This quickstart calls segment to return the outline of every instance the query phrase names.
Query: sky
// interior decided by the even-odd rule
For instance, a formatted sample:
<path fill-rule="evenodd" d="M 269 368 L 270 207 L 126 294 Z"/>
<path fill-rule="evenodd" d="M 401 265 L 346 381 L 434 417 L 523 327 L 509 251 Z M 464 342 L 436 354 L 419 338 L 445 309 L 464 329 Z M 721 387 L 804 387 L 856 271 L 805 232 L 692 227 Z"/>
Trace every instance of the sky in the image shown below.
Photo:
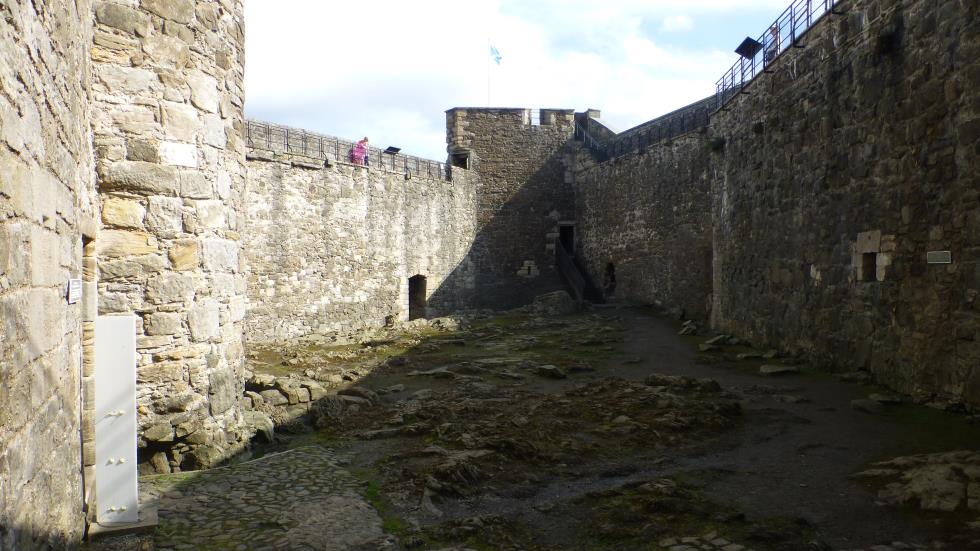
<path fill-rule="evenodd" d="M 759 37 L 788 5 L 791 0 L 375 0 L 368 2 L 327 0 L 246 0 L 246 116 L 353 140 L 368 136 L 374 147 L 398 146 L 404 153 L 445 161 L 445 111 L 454 107 L 598 108 L 603 121 L 620 132 L 712 94 L 717 81 L 738 58 L 733 51 L 746 36 Z M 491 45 L 501 54 L 499 65 L 490 58 Z"/>

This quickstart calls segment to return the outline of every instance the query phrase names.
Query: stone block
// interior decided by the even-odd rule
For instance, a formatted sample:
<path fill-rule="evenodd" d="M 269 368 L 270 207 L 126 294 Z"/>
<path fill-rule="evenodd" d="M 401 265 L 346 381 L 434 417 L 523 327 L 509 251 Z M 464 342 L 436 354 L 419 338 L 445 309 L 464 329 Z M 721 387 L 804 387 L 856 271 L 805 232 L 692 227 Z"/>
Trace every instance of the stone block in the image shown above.
<path fill-rule="evenodd" d="M 182 68 L 187 64 L 189 57 L 189 46 L 184 42 L 175 38 L 161 34 L 155 34 L 142 41 L 142 48 L 144 53 L 157 65 L 174 66 L 178 68 Z"/>
<path fill-rule="evenodd" d="M 178 190 L 177 172 L 175 168 L 142 161 L 119 161 L 110 163 L 101 163 L 98 168 L 99 186 L 101 191 L 124 191 L 142 194 L 165 195 L 176 195 Z"/>
<path fill-rule="evenodd" d="M 147 284 L 146 291 L 146 298 L 151 302 L 157 304 L 179 302 L 185 303 L 193 300 L 195 293 L 194 281 L 192 277 L 186 275 L 175 273 L 163 273 L 155 277 L 150 279 Z"/>
<path fill-rule="evenodd" d="M 261 441 L 268 442 L 273 442 L 275 425 L 271 417 L 265 413 L 257 411 L 247 411 L 244 417 L 246 424 L 254 429 L 256 435 Z"/>
<path fill-rule="evenodd" d="M 18 285 L 27 281 L 29 273 L 29 256 L 23 253 L 27 250 L 27 242 L 29 238 L 29 226 L 19 222 L 9 222 L 0 225 L 0 281 L 4 280 L 11 285 Z"/>
<path fill-rule="evenodd" d="M 159 163 L 159 144 L 157 140 L 136 138 L 126 140 L 126 159 L 132 161 L 141 161 L 151 163 Z"/>
<path fill-rule="evenodd" d="M 203 173 L 196 171 L 187 170 L 181 172 L 179 176 L 180 182 L 180 193 L 181 197 L 192 199 L 210 199 L 212 196 L 212 186 Z"/>
<path fill-rule="evenodd" d="M 209 113 L 217 113 L 219 106 L 219 96 L 217 88 L 217 83 L 216 78 L 199 71 L 193 74 L 187 75 L 186 79 L 191 91 L 191 100 L 192 104 L 200 109 Z"/>
<path fill-rule="evenodd" d="M 876 253 L 880 251 L 881 243 L 881 230 L 875 230 L 873 231 L 862 232 L 857 235 L 856 244 L 856 251 L 858 254 L 869 253 Z"/>
<path fill-rule="evenodd" d="M 199 243 L 195 240 L 188 239 L 175 241 L 169 252 L 169 259 L 174 270 L 179 271 L 194 270 L 200 265 L 199 250 Z"/>
<path fill-rule="evenodd" d="M 137 383 L 154 385 L 152 384 L 172 383 L 184 380 L 186 376 L 185 364 L 178 361 L 170 361 L 168 362 L 157 362 L 142 366 L 138 366 L 137 371 Z"/>
<path fill-rule="evenodd" d="M 142 8 L 155 15 L 179 23 L 190 23 L 194 17 L 194 4 L 193 0 L 141 0 L 140 4 Z"/>
<path fill-rule="evenodd" d="M 174 335 L 180 332 L 181 328 L 181 317 L 179 313 L 163 312 L 159 312 L 144 315 L 144 332 L 148 335 Z"/>
<path fill-rule="evenodd" d="M 230 195 L 232 184 L 232 177 L 227 171 L 222 171 L 217 174 L 215 181 L 215 191 L 220 199 L 227 199 Z"/>
<path fill-rule="evenodd" d="M 227 139 L 226 136 L 224 122 L 220 116 L 216 114 L 204 115 L 204 126 L 203 139 L 204 143 L 221 149 L 225 148 Z"/>
<path fill-rule="evenodd" d="M 188 324 L 192 339 L 197 342 L 206 341 L 219 335 L 219 310 L 217 301 L 210 299 L 205 299 L 190 309 L 188 313 Z"/>
<path fill-rule="evenodd" d="M 197 201 L 194 205 L 198 220 L 200 226 L 206 229 L 223 229 L 226 225 L 225 211 L 226 209 L 224 203 L 219 200 L 212 200 L 208 201 Z"/>
<path fill-rule="evenodd" d="M 175 237 L 183 231 L 183 203 L 180 198 L 155 196 L 149 198 L 147 214 L 145 218 L 146 229 L 161 237 Z"/>
<path fill-rule="evenodd" d="M 233 371 L 229 369 L 222 369 L 214 371 L 210 375 L 209 395 L 210 401 L 210 410 L 212 415 L 217 415 L 229 410 L 237 403 L 238 396 L 237 387 L 237 379 Z"/>
<path fill-rule="evenodd" d="M 94 64 L 93 72 L 98 82 L 101 82 L 110 93 L 130 95 L 142 95 L 147 93 L 154 84 L 159 85 L 159 80 L 155 72 L 137 67 L 127 67 L 111 64 Z"/>
<path fill-rule="evenodd" d="M 208 469 L 217 466 L 223 461 L 225 454 L 220 448 L 207 444 L 196 446 L 187 456 L 185 462 L 187 467 L 193 470 Z"/>
<path fill-rule="evenodd" d="M 102 220 L 105 225 L 127 228 L 142 229 L 146 210 L 144 206 L 138 201 L 118 197 L 108 196 L 103 200 L 102 215 Z"/>
<path fill-rule="evenodd" d="M 239 260 L 238 261 L 239 246 L 238 242 L 224 239 L 205 239 L 203 242 L 203 265 L 206 270 L 214 272 L 226 272 L 237 273 Z"/>
<path fill-rule="evenodd" d="M 175 433 L 178 438 L 183 438 L 199 431 L 204 427 L 201 421 L 197 419 L 192 419 L 178 424 L 175 428 Z"/>
<path fill-rule="evenodd" d="M 99 264 L 100 276 L 100 280 L 107 281 L 111 281 L 123 279 L 134 279 L 139 278 L 145 275 L 160 272 L 166 268 L 165 259 L 159 255 L 144 255 L 146 256 L 132 257 L 121 260 L 114 260 L 112 261 L 104 260 Z"/>
<path fill-rule="evenodd" d="M 31 281 L 36 286 L 51 286 L 65 282 L 67 274 L 62 272 L 60 265 L 61 239 L 57 234 L 42 227 L 32 226 L 30 233 L 30 255 Z"/>
<path fill-rule="evenodd" d="M 145 232 L 137 231 L 113 230 L 102 230 L 96 243 L 99 257 L 118 258 L 149 254 L 158 252 L 158 242 L 153 236 Z"/>
<path fill-rule="evenodd" d="M 194 143 L 197 132 L 199 127 L 198 112 L 193 106 L 182 103 L 170 102 L 164 101 L 161 106 L 163 128 L 166 134 L 170 137 L 181 141 Z"/>
<path fill-rule="evenodd" d="M 265 402 L 266 403 L 273 406 L 280 406 L 288 404 L 289 400 L 279 390 L 272 389 L 259 392 Z"/>
<path fill-rule="evenodd" d="M 174 427 L 168 422 L 156 424 L 143 431 L 143 438 L 148 441 L 155 442 L 172 442 L 174 439 Z"/>
<path fill-rule="evenodd" d="M 198 165 L 198 154 L 196 145 L 176 142 L 161 142 L 159 148 L 160 162 L 166 165 L 196 168 Z"/>
<path fill-rule="evenodd" d="M 137 337 L 136 345 L 138 350 L 145 351 L 145 350 L 158 349 L 172 345 L 172 336 L 168 335 L 155 335 L 153 336 L 143 336 Z"/>
<path fill-rule="evenodd" d="M 148 36 L 150 29 L 149 19 L 146 14 L 127 6 L 113 2 L 102 2 L 95 10 L 96 22 L 130 34 L 141 36 Z"/>

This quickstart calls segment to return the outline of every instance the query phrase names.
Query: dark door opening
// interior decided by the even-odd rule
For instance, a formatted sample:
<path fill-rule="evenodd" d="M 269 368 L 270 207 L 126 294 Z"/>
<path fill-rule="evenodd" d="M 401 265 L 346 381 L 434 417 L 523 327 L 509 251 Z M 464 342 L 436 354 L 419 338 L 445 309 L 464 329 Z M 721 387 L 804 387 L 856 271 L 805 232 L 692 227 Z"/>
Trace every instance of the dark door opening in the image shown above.
<path fill-rule="evenodd" d="M 615 267 L 613 263 L 609 261 L 606 265 L 603 278 L 603 292 L 606 297 L 610 297 L 614 294 L 616 285 Z"/>
<path fill-rule="evenodd" d="M 559 240 L 561 244 L 570 255 L 574 256 L 574 225 L 559 225 Z"/>
<path fill-rule="evenodd" d="M 409 308 L 409 320 L 425 318 L 426 314 L 426 277 L 418 274 L 409 278 L 408 282 Z"/>

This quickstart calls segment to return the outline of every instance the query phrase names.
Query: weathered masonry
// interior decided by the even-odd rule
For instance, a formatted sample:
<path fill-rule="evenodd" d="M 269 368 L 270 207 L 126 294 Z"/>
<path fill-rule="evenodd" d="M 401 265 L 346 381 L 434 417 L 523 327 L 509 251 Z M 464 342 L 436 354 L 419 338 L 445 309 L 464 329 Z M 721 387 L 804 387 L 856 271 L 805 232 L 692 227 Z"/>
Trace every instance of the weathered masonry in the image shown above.
<path fill-rule="evenodd" d="M 657 304 L 763 346 L 777 348 L 829 369 L 867 369 L 881 382 L 924 401 L 980 407 L 980 26 L 980 4 L 959 0 L 841 1 L 743 89 L 712 98 L 618 134 L 602 124 L 598 111 L 457 108 L 447 111 L 448 164 L 371 151 L 367 168 L 346 162 L 347 142 L 278 127 L 283 142 L 272 139 L 273 127 L 243 119 L 243 3 L 239 0 L 79 0 L 67 3 L 12 0 L 0 4 L 0 432 L 0 549 L 71 548 L 101 511 L 92 491 L 95 435 L 94 324 L 99 315 L 126 315 L 135 320 L 139 469 L 152 473 L 213 466 L 248 445 L 257 413 L 243 397 L 245 348 L 250 343 L 353 331 L 471 308 L 518 306 L 543 292 L 586 283 L 613 300 Z M 67 301 L 68 279 L 81 280 L 81 294 Z"/>
<path fill-rule="evenodd" d="M 290 141 L 288 129 L 249 121 L 252 130 L 249 151 L 245 222 L 249 229 L 246 251 L 249 302 L 246 324 L 248 342 L 261 342 L 328 333 L 347 333 L 410 318 L 413 303 L 417 313 L 434 317 L 467 307 L 474 288 L 474 276 L 469 254 L 475 230 L 475 186 L 471 171 L 407 157 L 372 152 L 367 167 L 347 163 L 348 142 L 342 145 L 335 139 L 294 130 Z"/>
<path fill-rule="evenodd" d="M 652 144 L 632 139 L 628 151 L 605 162 L 581 158 L 575 174 L 576 215 L 580 226 L 579 250 L 596 279 L 614 265 L 617 295 L 628 300 L 656 302 L 757 343 L 801 355 L 810 363 L 834 369 L 867 369 L 882 383 L 923 400 L 980 407 L 980 207 L 976 174 L 980 165 L 980 19 L 976 2 L 870 1 L 842 2 L 838 11 L 823 18 L 743 90 L 691 132 Z M 595 140 L 609 142 L 616 136 L 594 130 Z"/>
<path fill-rule="evenodd" d="M 559 234 L 559 226 L 574 220 L 570 180 L 563 157 L 573 148 L 574 114 L 572 110 L 548 109 L 502 109 L 456 108 L 447 112 L 447 139 L 450 157 L 455 165 L 469 166 L 477 173 L 476 236 L 470 256 L 474 266 L 477 291 L 474 306 L 496 308 L 517 306 L 526 303 L 537 294 L 561 288 L 561 282 L 555 268 L 555 240 Z"/>
<path fill-rule="evenodd" d="M 92 176 L 92 144 L 88 134 L 92 111 L 85 77 L 90 71 L 89 50 L 91 46 L 90 3 L 85 1 L 48 3 L 43 14 L 36 14 L 33 2 L 5 2 L 0 5 L 0 321 L 0 549 L 27 549 L 48 544 L 58 549 L 79 540 L 84 529 L 80 431 L 81 427 L 83 357 L 90 358 L 91 323 L 95 316 L 92 288 L 87 286 L 85 301 L 69 305 L 65 301 L 65 284 L 70 276 L 79 278 L 84 270 L 89 282 L 94 271 L 93 262 L 83 260 L 83 247 L 88 251 L 97 232 L 95 195 Z"/>

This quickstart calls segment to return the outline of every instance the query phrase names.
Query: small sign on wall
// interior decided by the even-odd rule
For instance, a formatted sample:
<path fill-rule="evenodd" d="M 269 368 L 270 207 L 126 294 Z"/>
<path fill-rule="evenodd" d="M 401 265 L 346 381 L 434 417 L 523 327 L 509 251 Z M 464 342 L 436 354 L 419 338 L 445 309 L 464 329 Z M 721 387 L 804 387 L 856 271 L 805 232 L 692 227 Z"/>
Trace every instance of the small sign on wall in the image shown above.
<path fill-rule="evenodd" d="M 927 251 L 927 264 L 951 264 L 951 251 Z"/>
<path fill-rule="evenodd" d="M 69 279 L 67 290 L 67 300 L 68 304 L 74 304 L 80 301 L 82 296 L 82 279 Z"/>

